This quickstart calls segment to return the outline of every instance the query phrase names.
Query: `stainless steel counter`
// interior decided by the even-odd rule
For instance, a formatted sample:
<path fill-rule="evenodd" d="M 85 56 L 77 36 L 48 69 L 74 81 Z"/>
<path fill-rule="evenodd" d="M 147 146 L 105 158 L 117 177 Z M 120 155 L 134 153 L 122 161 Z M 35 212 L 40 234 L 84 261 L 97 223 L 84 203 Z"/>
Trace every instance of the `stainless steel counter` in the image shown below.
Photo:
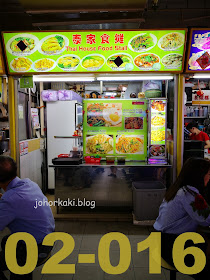
<path fill-rule="evenodd" d="M 112 166 L 124 168 L 123 167 L 159 167 L 165 167 L 170 168 L 173 166 L 169 164 L 149 164 L 146 162 L 133 161 L 122 163 L 116 163 L 118 162 L 110 163 L 106 163 L 106 161 L 102 161 L 102 162 L 97 164 L 89 163 L 84 163 L 77 165 L 49 165 L 49 167 L 59 168 L 62 167 L 92 167 L 90 166 L 96 167 L 100 167 L 100 166 L 104 168 L 104 167 L 108 167 Z"/>
<path fill-rule="evenodd" d="M 145 182 L 145 189 L 147 185 L 146 181 L 161 181 L 164 185 L 169 186 L 171 183 L 170 174 L 172 169 L 170 164 L 160 165 L 148 164 L 145 162 L 127 162 L 123 164 L 116 163 L 108 164 L 104 161 L 99 164 L 88 164 L 84 163 L 79 165 L 50 165 L 48 166 L 55 169 L 55 200 L 70 200 L 74 199 L 75 204 L 68 207 L 57 206 L 57 212 L 62 213 L 105 213 L 109 212 L 122 213 L 132 213 L 133 209 L 132 200 L 132 182 Z M 79 200 L 83 201 L 83 206 L 78 206 Z M 95 203 L 95 207 L 90 208 L 90 203 Z M 84 204 L 89 202 L 89 206 Z"/>

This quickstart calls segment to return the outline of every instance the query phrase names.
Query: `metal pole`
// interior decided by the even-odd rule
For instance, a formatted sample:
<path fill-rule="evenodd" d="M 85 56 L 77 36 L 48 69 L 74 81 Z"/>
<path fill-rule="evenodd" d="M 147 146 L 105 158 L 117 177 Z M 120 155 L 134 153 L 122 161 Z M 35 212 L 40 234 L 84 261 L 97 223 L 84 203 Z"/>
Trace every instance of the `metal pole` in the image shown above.
<path fill-rule="evenodd" d="M 41 132 L 41 136 L 43 137 L 45 136 L 44 129 L 44 105 L 43 101 L 41 97 L 41 93 L 43 90 L 43 82 L 40 82 L 40 118 Z"/>
<path fill-rule="evenodd" d="M 177 174 L 177 136 L 176 138 L 177 134 L 178 118 L 178 75 L 174 75 L 174 119 L 173 136 L 173 182 L 175 181 Z"/>
<path fill-rule="evenodd" d="M 28 123 L 29 135 L 29 139 L 33 138 L 32 137 L 32 133 L 31 120 L 31 89 L 29 88 L 28 90 L 29 94 L 28 109 Z"/>
<path fill-rule="evenodd" d="M 103 92 L 103 81 L 100 81 L 100 94 L 104 93 Z"/>

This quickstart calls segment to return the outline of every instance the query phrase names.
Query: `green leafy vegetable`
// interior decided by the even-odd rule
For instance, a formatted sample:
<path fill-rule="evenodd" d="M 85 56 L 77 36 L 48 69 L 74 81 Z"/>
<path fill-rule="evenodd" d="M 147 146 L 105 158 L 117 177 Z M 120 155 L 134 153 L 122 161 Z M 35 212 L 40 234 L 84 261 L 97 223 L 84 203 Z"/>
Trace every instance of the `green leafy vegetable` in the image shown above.
<path fill-rule="evenodd" d="M 138 51 L 139 50 L 146 49 L 152 47 L 154 44 L 153 40 L 151 36 L 147 34 L 145 34 L 140 36 L 139 36 L 133 39 L 130 44 L 131 44 L 131 45 L 133 49 Z"/>
<path fill-rule="evenodd" d="M 63 47 L 64 39 L 62 36 L 56 35 L 55 38 L 57 39 L 60 46 Z"/>
<path fill-rule="evenodd" d="M 22 39 L 22 41 L 26 38 L 22 37 L 19 37 L 14 40 L 19 41 L 21 41 Z"/>

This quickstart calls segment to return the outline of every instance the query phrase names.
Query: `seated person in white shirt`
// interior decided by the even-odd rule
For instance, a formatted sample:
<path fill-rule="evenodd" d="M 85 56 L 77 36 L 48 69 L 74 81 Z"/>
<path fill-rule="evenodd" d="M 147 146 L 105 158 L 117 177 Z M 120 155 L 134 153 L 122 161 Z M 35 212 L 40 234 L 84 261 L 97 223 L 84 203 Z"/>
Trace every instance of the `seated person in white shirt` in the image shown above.
<path fill-rule="evenodd" d="M 173 266 L 172 253 L 173 244 L 178 235 L 187 232 L 196 232 L 199 225 L 202 226 L 210 226 L 210 208 L 203 196 L 205 188 L 210 180 L 210 161 L 200 158 L 190 158 L 185 163 L 176 181 L 167 191 L 159 210 L 159 215 L 154 225 L 154 229 L 161 232 L 161 255 L 169 264 Z M 192 276 L 196 279 L 210 279 L 210 268 L 207 264 L 201 273 Z M 198 244 L 196 245 L 189 241 L 186 245 L 187 247 L 192 246 L 196 246 L 202 249 L 207 256 L 207 239 L 205 244 Z M 189 255 L 185 259 L 185 264 L 191 267 L 194 263 L 194 258 Z"/>

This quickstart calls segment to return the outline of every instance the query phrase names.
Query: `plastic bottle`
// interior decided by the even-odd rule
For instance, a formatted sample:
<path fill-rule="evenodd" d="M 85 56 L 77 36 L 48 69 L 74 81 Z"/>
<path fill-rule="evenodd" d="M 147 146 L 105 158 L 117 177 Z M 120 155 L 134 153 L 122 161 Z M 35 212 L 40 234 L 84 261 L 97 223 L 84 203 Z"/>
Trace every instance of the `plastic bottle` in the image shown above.
<path fill-rule="evenodd" d="M 204 116 L 204 112 L 203 107 L 200 107 L 199 114 L 200 117 L 203 117 Z"/>
<path fill-rule="evenodd" d="M 192 105 L 190 111 L 190 116 L 192 117 L 194 113 L 194 110 Z"/>
<path fill-rule="evenodd" d="M 208 117 L 208 107 L 203 107 L 204 113 L 203 112 L 204 116 L 204 117 Z"/>
<path fill-rule="evenodd" d="M 187 117 L 190 117 L 190 110 L 191 112 L 189 105 L 187 108 Z"/>
<path fill-rule="evenodd" d="M 188 116 L 187 115 L 187 108 L 185 104 L 184 106 L 184 117 Z"/>
<path fill-rule="evenodd" d="M 199 108 L 197 107 L 195 107 L 195 116 L 198 117 L 199 115 Z"/>

